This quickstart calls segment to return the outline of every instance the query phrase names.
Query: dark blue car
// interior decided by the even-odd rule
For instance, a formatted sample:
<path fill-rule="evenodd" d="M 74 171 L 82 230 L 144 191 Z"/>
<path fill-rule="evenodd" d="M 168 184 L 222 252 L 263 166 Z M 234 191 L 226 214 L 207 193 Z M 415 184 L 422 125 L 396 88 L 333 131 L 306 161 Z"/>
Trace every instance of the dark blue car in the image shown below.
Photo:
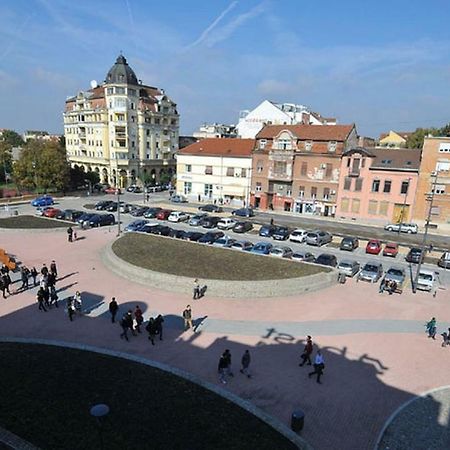
<path fill-rule="evenodd" d="M 125 227 L 125 231 L 138 231 L 146 224 L 150 222 L 147 220 L 139 219 L 132 222 L 128 225 Z"/>
<path fill-rule="evenodd" d="M 54 201 L 52 197 L 50 196 L 44 195 L 46 196 L 41 196 L 34 199 L 31 203 L 32 206 L 37 207 L 49 206 L 54 204 Z"/>
<path fill-rule="evenodd" d="M 224 236 L 224 233 L 220 231 L 210 231 L 212 232 L 207 232 L 204 236 L 199 239 L 198 242 L 202 243 L 213 244 L 215 241 Z"/>
<path fill-rule="evenodd" d="M 272 235 L 276 230 L 276 226 L 272 225 L 262 225 L 259 231 L 259 235 L 265 237 L 271 237 Z"/>
<path fill-rule="evenodd" d="M 253 247 L 251 251 L 251 253 L 261 254 L 264 255 L 268 255 L 273 246 L 271 243 L 265 242 L 257 242 Z"/>

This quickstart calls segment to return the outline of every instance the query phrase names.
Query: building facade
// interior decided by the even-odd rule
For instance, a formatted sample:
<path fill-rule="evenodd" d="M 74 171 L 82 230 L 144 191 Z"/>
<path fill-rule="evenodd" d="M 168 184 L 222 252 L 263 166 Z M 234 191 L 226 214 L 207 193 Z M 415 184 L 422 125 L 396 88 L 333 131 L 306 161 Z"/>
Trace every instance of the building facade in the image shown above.
<path fill-rule="evenodd" d="M 242 138 L 255 138 L 259 131 L 266 125 L 292 125 L 296 124 L 317 125 L 336 125 L 336 119 L 332 118 L 324 118 L 319 114 L 310 111 L 306 106 L 288 103 L 275 103 L 265 100 L 253 110 L 244 110 L 240 112 L 238 125 L 236 127 L 237 135 Z"/>
<path fill-rule="evenodd" d="M 200 126 L 199 130 L 193 133 L 193 137 L 197 139 L 218 138 L 235 138 L 237 137 L 236 133 L 236 129 L 235 125 L 230 125 L 214 123 L 212 124 L 204 124 Z"/>
<path fill-rule="evenodd" d="M 406 148 L 407 142 L 408 137 L 414 133 L 410 132 L 399 132 L 391 130 L 387 133 L 382 133 L 380 136 L 378 145 L 381 147 L 398 148 Z"/>
<path fill-rule="evenodd" d="M 46 131 L 36 130 L 29 130 L 25 131 L 22 137 L 23 137 L 24 142 L 26 142 L 30 140 L 36 140 L 53 141 L 57 141 L 62 137 L 59 135 L 54 134 L 50 134 Z"/>
<path fill-rule="evenodd" d="M 101 182 L 123 187 L 140 180 L 151 183 L 174 175 L 176 163 L 174 157 L 178 149 L 179 117 L 175 104 L 162 89 L 145 85 L 138 79 L 124 57 L 120 55 L 108 73 L 103 84 L 98 85 L 93 81 L 90 89 L 66 100 L 64 116 L 64 132 L 68 159 L 72 167 L 78 166 L 87 171 L 95 171 L 99 174 Z"/>
<path fill-rule="evenodd" d="M 430 219 L 431 223 L 450 223 L 450 137 L 425 137 L 422 153 L 422 158 L 420 166 L 419 179 L 414 211 L 414 218 L 418 223 L 423 224 L 426 220 L 430 207 L 431 194 L 434 193 Z"/>
<path fill-rule="evenodd" d="M 177 194 L 181 194 L 193 201 L 205 201 L 220 204 L 228 204 L 240 207 L 248 204 L 252 172 L 252 152 L 255 140 L 251 139 L 204 139 L 181 150 L 177 156 Z"/>
<path fill-rule="evenodd" d="M 334 215 L 339 178 L 340 159 L 343 152 L 352 147 L 356 146 L 357 138 L 356 130 L 354 125 L 325 125 L 321 126 L 305 125 L 267 125 L 256 135 L 256 145 L 253 154 L 253 161 L 251 195 L 251 204 L 258 208 L 290 211 L 302 214 L 318 214 L 327 216 Z"/>
<path fill-rule="evenodd" d="M 356 220 L 360 219 L 383 224 L 390 222 L 396 223 L 412 221 L 412 211 L 417 188 L 421 149 L 389 149 L 356 147 L 347 151 L 342 155 L 337 200 L 336 217 Z"/>

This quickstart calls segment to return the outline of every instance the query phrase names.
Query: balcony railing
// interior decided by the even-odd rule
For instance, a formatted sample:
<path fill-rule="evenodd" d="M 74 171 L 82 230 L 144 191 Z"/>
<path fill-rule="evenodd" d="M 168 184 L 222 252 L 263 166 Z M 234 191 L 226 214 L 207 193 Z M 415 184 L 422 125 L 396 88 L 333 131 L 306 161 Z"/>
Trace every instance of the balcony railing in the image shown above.
<path fill-rule="evenodd" d="M 348 172 L 348 176 L 351 177 L 359 177 L 360 175 L 360 169 L 358 168 L 350 168 Z"/>
<path fill-rule="evenodd" d="M 292 181 L 292 175 L 293 174 L 284 172 L 285 173 L 279 172 L 275 172 L 271 170 L 269 170 L 268 177 L 269 179 L 276 180 Z"/>

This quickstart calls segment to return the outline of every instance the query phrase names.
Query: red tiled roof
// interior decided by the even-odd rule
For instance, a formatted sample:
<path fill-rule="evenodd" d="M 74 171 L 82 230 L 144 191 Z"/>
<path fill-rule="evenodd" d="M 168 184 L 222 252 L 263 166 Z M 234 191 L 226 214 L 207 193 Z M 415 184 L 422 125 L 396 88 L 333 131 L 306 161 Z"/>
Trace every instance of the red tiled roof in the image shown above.
<path fill-rule="evenodd" d="M 188 146 L 179 151 L 179 154 L 184 155 L 211 156 L 249 157 L 251 157 L 255 144 L 255 139 L 221 138 L 210 138 L 208 139 L 204 139 Z"/>
<path fill-rule="evenodd" d="M 348 137 L 350 133 L 354 128 L 354 125 L 305 125 L 302 124 L 298 125 L 267 125 L 257 134 L 256 139 L 266 138 L 267 139 L 272 139 L 282 131 L 287 130 L 289 131 L 300 140 L 325 141 L 345 141 Z"/>

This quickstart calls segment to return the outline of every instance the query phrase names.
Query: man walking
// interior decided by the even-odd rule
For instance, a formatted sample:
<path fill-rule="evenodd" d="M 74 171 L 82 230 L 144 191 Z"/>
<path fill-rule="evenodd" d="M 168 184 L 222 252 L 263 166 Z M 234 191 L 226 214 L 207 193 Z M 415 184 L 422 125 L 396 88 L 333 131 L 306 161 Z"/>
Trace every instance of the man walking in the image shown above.
<path fill-rule="evenodd" d="M 148 333 L 149 334 L 148 339 L 151 341 L 152 345 L 155 345 L 154 340 L 156 333 L 156 328 L 155 319 L 152 317 L 150 317 L 148 322 L 146 326 L 146 330 Z"/>
<path fill-rule="evenodd" d="M 219 380 L 224 384 L 228 383 L 227 382 L 226 380 L 227 362 L 226 357 L 222 354 L 219 360 L 218 366 Z"/>
<path fill-rule="evenodd" d="M 75 308 L 74 304 L 73 297 L 68 297 L 67 302 L 67 311 L 70 321 L 73 321 L 73 317 L 75 312 Z"/>
<path fill-rule="evenodd" d="M 128 329 L 132 330 L 133 326 L 133 322 L 132 313 L 133 312 L 129 311 L 128 312 L 124 314 L 120 323 L 121 327 L 122 327 L 123 331 L 120 335 L 120 338 L 125 338 L 128 342 Z"/>
<path fill-rule="evenodd" d="M 159 336 L 159 338 L 162 342 L 163 338 L 163 327 L 164 317 L 163 319 L 162 315 L 158 315 L 156 319 L 155 320 L 156 331 Z"/>
<path fill-rule="evenodd" d="M 22 284 L 21 289 L 24 290 L 28 289 L 29 285 L 28 284 L 29 270 L 26 266 L 22 266 L 20 269 L 21 278 Z"/>
<path fill-rule="evenodd" d="M 139 306 L 137 305 L 134 312 L 135 319 L 136 323 L 136 327 L 134 328 L 139 332 L 137 333 L 141 333 L 141 332 L 140 328 L 144 320 L 143 315 L 143 313 Z"/>
<path fill-rule="evenodd" d="M 192 319 L 192 315 L 191 306 L 189 305 L 188 304 L 186 308 L 183 312 L 184 326 L 186 332 L 188 329 L 193 327 Z"/>
<path fill-rule="evenodd" d="M 251 376 L 249 372 L 249 367 L 251 360 L 250 354 L 248 348 L 244 353 L 241 359 L 241 363 L 242 367 L 240 370 L 241 373 L 245 375 L 249 378 L 251 378 Z"/>
<path fill-rule="evenodd" d="M 434 339 L 435 339 L 436 332 L 437 328 L 436 321 L 435 317 L 431 317 L 433 318 L 426 324 L 426 328 L 428 333 L 428 337 Z"/>
<path fill-rule="evenodd" d="M 200 298 L 200 288 L 199 284 L 198 279 L 196 279 L 194 280 L 193 293 L 193 298 L 194 300 Z"/>
<path fill-rule="evenodd" d="M 36 282 L 36 278 L 37 280 L 38 273 L 35 267 L 33 266 L 30 272 L 31 277 L 33 278 L 33 283 L 35 287 L 37 283 Z"/>
<path fill-rule="evenodd" d="M 39 310 L 43 310 L 44 312 L 48 312 L 47 311 L 44 305 L 44 290 L 41 288 L 40 287 L 38 291 L 36 296 L 38 303 L 38 308 Z"/>
<path fill-rule="evenodd" d="M 110 303 L 109 304 L 109 311 L 111 315 L 111 322 L 114 323 L 115 323 L 115 318 L 119 308 L 118 304 L 114 296 L 112 299 Z"/>
<path fill-rule="evenodd" d="M 50 265 L 50 272 L 53 276 L 56 282 L 57 276 L 57 268 L 56 264 L 54 260 L 53 259 Z"/>
<path fill-rule="evenodd" d="M 309 373 L 308 375 L 309 379 L 312 375 L 317 374 L 317 383 L 321 384 L 321 383 L 320 379 L 323 374 L 324 367 L 325 367 L 324 363 L 324 359 L 322 355 L 320 350 L 318 350 L 315 358 L 314 367 L 314 371 Z"/>
<path fill-rule="evenodd" d="M 73 231 L 72 227 L 69 227 L 67 230 L 68 238 L 68 242 L 73 242 Z"/>
<path fill-rule="evenodd" d="M 223 355 L 225 359 L 226 363 L 226 373 L 231 377 L 235 376 L 234 375 L 232 372 L 231 367 L 231 354 L 229 349 L 226 349 Z"/>
<path fill-rule="evenodd" d="M 308 335 L 307 338 L 305 346 L 303 352 L 302 356 L 301 354 L 302 361 L 299 365 L 301 368 L 307 361 L 307 365 L 311 365 L 311 355 L 313 351 L 313 344 L 312 339 L 310 335 Z"/>

